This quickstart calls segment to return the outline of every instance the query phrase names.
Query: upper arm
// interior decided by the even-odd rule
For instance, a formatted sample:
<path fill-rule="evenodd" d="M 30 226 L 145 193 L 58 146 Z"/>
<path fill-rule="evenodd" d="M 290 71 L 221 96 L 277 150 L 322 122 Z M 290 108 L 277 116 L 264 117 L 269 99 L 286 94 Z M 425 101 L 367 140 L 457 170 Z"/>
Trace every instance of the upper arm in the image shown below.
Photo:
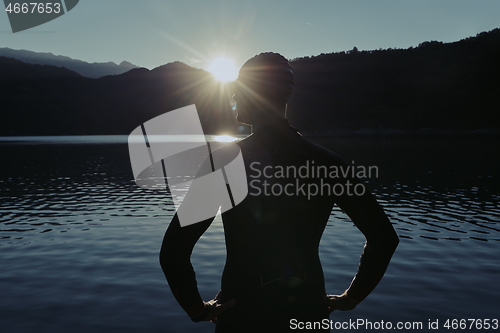
<path fill-rule="evenodd" d="M 347 177 L 337 180 L 345 186 L 348 181 L 351 185 L 351 191 L 344 191 L 342 195 L 335 197 L 335 202 L 339 207 L 343 211 L 347 214 L 359 230 L 363 233 L 366 238 L 368 243 L 372 245 L 379 245 L 383 246 L 396 244 L 399 240 L 390 221 L 382 208 L 376 199 L 353 173 L 348 172 Z M 332 152 L 328 152 L 330 160 L 330 165 L 336 165 L 340 168 L 354 167 L 345 163 L 341 157 Z M 364 189 L 362 193 L 353 190 L 357 184 L 363 185 Z"/>
<path fill-rule="evenodd" d="M 208 154 L 197 170 L 196 174 L 188 186 L 183 198 L 176 198 L 180 202 L 175 215 L 170 224 L 164 238 L 161 253 L 162 254 L 169 250 L 173 250 L 184 255 L 190 255 L 193 248 L 197 241 L 210 225 L 220 209 L 231 205 L 231 202 L 222 169 L 235 159 L 241 151 L 237 145 L 229 145 L 215 150 Z M 185 189 L 178 189 L 178 191 L 185 191 Z"/>
<path fill-rule="evenodd" d="M 164 236 L 162 246 L 160 252 L 160 260 L 163 264 L 170 259 L 172 260 L 189 258 L 195 245 L 198 240 L 208 228 L 211 224 L 215 217 L 215 216 L 198 223 L 182 227 L 181 228 L 177 214 L 175 214 Z"/>
<path fill-rule="evenodd" d="M 379 246 L 391 245 L 398 242 L 398 238 L 391 223 L 388 218 L 383 209 L 372 194 L 366 193 L 360 197 L 356 195 L 339 197 L 336 204 L 348 215 L 356 226 L 365 236 L 368 242 L 372 245 L 381 245 Z"/>

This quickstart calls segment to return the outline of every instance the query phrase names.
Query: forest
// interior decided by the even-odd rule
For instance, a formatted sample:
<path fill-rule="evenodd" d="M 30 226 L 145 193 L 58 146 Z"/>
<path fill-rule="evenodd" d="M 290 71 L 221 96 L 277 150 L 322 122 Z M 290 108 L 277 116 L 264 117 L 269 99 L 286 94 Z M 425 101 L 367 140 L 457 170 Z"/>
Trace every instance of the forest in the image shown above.
<path fill-rule="evenodd" d="M 293 126 L 307 134 L 391 132 L 458 132 L 500 132 L 500 28 L 452 43 L 428 41 L 407 49 L 383 49 L 361 52 L 355 47 L 349 51 L 292 59 L 291 63 L 295 74 L 295 87 L 288 104 L 287 116 Z M 123 74 L 105 76 L 97 79 L 84 77 L 68 69 L 49 65 L 29 64 L 12 58 L 0 57 L 0 97 L 2 120 L 0 136 L 27 135 L 91 135 L 128 134 L 141 123 L 165 112 L 191 104 L 196 104 L 205 133 L 238 133 L 231 105 L 231 86 L 217 83 L 208 72 L 177 62 L 167 64 L 154 69 L 135 68 Z"/>

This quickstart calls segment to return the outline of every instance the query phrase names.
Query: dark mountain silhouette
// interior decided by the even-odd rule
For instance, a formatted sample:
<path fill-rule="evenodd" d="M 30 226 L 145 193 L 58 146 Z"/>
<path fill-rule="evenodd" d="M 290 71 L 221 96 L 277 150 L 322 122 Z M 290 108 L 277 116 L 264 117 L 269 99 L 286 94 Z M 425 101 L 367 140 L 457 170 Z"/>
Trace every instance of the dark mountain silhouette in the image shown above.
<path fill-rule="evenodd" d="M 93 78 L 97 78 L 109 75 L 117 75 L 122 74 L 134 68 L 138 68 L 138 67 L 126 61 L 121 62 L 118 66 L 115 62 L 99 63 L 90 63 L 64 56 L 56 55 L 49 53 L 41 53 L 24 50 L 15 50 L 8 48 L 0 48 L 0 56 L 12 58 L 20 60 L 26 63 L 34 64 L 49 65 L 66 68 L 74 71 L 85 77 Z"/>
<path fill-rule="evenodd" d="M 0 129 L 0 135 L 77 135 L 128 134 L 140 124 L 165 112 L 196 103 L 205 133 L 215 133 L 235 130 L 236 124 L 228 101 L 230 97 L 229 92 L 214 80 L 211 74 L 202 70 L 193 68 L 179 62 L 172 63 L 150 70 L 142 68 L 134 69 L 122 75 L 108 76 L 98 79 L 85 78 L 69 70 L 46 65 L 37 65 L 27 64 L 15 59 L 0 57 L 0 94 L 2 121 Z"/>
<path fill-rule="evenodd" d="M 305 131 L 317 132 L 358 131 L 379 131 L 396 130 L 411 131 L 423 129 L 457 130 L 500 129 L 500 43 L 500 28 L 452 43 L 444 43 L 435 41 L 425 42 L 414 48 L 367 51 L 358 51 L 356 47 L 351 51 L 295 59 L 292 63 L 296 77 L 296 87 L 289 103 L 288 115 L 292 123 Z"/>
<path fill-rule="evenodd" d="M 449 131 L 500 130 L 500 62 L 500 28 L 455 43 L 425 42 L 414 48 L 367 51 L 360 51 L 355 48 L 351 51 L 294 59 L 292 63 L 296 76 L 296 85 L 289 102 L 288 116 L 293 126 L 306 133 L 412 131 Z M 141 123 L 165 112 L 191 104 L 196 104 L 206 133 L 234 132 L 237 127 L 229 103 L 231 92 L 215 82 L 208 72 L 175 62 L 150 70 L 139 67 L 120 75 L 89 79 L 67 69 L 44 65 L 27 64 L 17 60 L 0 57 L 0 107 L 3 118 L 0 135 L 128 134 Z"/>

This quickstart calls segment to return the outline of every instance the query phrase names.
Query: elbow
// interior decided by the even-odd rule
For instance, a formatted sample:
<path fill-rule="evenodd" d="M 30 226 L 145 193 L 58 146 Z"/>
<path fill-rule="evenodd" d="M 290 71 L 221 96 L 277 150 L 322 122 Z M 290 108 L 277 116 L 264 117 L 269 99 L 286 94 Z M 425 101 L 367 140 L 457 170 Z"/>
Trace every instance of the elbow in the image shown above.
<path fill-rule="evenodd" d="M 166 247 L 162 247 L 159 254 L 159 261 L 160 265 L 165 272 L 166 268 L 170 266 L 170 259 L 168 255 L 167 256 L 168 251 L 164 248 Z"/>
<path fill-rule="evenodd" d="M 164 269 L 167 265 L 167 259 L 164 253 L 162 252 L 164 251 L 160 251 L 159 256 L 159 261 L 161 268 L 162 266 L 163 271 Z"/>
<path fill-rule="evenodd" d="M 383 245 L 386 251 L 394 252 L 399 244 L 400 240 L 398 235 L 395 230 L 392 224 L 389 228 L 385 229 L 384 234 L 382 237 L 383 239 Z"/>
<path fill-rule="evenodd" d="M 388 236 L 384 242 L 387 249 L 393 253 L 396 249 L 399 244 L 400 240 L 399 237 L 395 231 L 393 230 L 391 234 Z"/>
<path fill-rule="evenodd" d="M 163 246 L 159 254 L 159 262 L 162 269 L 165 275 L 172 274 L 173 272 L 180 271 L 190 264 L 190 254 L 183 251 L 175 251 L 174 249 Z"/>
<path fill-rule="evenodd" d="M 390 244 L 390 245 L 392 248 L 392 252 L 395 252 L 396 249 L 399 244 L 400 240 L 398 235 L 396 233 L 395 236 L 391 239 Z"/>
<path fill-rule="evenodd" d="M 399 237 L 394 230 L 393 231 L 377 239 L 372 239 L 367 241 L 367 245 L 378 252 L 386 254 L 390 257 L 395 251 L 400 241 Z"/>

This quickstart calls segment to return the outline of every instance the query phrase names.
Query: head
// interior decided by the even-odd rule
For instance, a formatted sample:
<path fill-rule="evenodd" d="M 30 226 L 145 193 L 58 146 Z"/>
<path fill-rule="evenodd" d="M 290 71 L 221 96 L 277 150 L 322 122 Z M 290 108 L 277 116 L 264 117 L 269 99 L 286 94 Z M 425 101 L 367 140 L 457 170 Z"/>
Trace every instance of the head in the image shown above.
<path fill-rule="evenodd" d="M 269 52 L 267 53 L 262 53 L 251 58 L 241 67 L 238 78 L 235 83 L 235 89 L 233 98 L 235 101 L 238 114 L 237 120 L 242 123 L 252 124 L 253 126 L 257 122 L 263 123 L 270 122 L 277 118 L 284 118 L 285 114 L 287 101 L 292 91 L 294 83 L 294 77 L 292 69 L 286 58 L 279 54 Z"/>

